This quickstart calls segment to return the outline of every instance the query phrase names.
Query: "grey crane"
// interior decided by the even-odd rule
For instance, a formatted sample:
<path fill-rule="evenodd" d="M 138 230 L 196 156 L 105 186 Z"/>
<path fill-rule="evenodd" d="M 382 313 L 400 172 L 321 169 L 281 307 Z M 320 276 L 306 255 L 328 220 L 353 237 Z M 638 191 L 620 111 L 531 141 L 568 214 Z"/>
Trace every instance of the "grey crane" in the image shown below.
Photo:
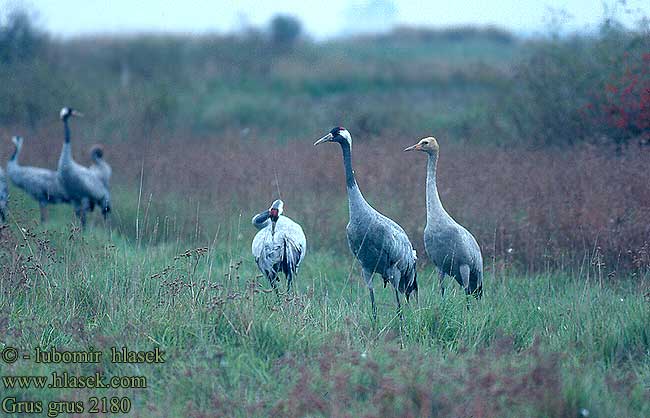
<path fill-rule="evenodd" d="M 94 145 L 90 151 L 90 156 L 93 162 L 89 168 L 98 176 L 107 189 L 109 188 L 110 182 L 110 178 L 112 174 L 112 170 L 111 166 L 107 163 L 103 157 L 104 151 L 103 146 L 99 145 Z"/>
<path fill-rule="evenodd" d="M 403 151 L 419 151 L 427 153 L 428 157 L 426 188 L 426 203 L 427 221 L 424 233 L 424 241 L 427 254 L 438 269 L 441 293 L 444 297 L 444 281 L 445 275 L 452 276 L 464 289 L 467 295 L 473 294 L 477 299 L 482 297 L 483 273 L 483 262 L 480 248 L 474 236 L 466 229 L 455 221 L 444 208 L 438 194 L 436 176 L 439 153 L 439 145 L 436 139 L 432 137 L 427 137 Z"/>
<path fill-rule="evenodd" d="M 67 203 L 70 201 L 58 177 L 57 172 L 49 169 L 38 167 L 20 165 L 19 160 L 20 154 L 22 150 L 24 139 L 20 136 L 15 136 L 11 138 L 15 146 L 15 150 L 7 164 L 7 172 L 8 176 L 14 185 L 23 190 L 39 203 L 41 223 L 46 222 L 48 217 L 47 208 L 47 204 Z"/>
<path fill-rule="evenodd" d="M 9 195 L 8 190 L 6 177 L 3 169 L 0 166 L 0 221 L 6 222 L 7 214 L 7 208 Z"/>
<path fill-rule="evenodd" d="M 60 156 L 58 164 L 58 174 L 65 191 L 73 204 L 77 215 L 80 219 L 83 228 L 86 223 L 86 214 L 88 210 L 92 210 L 96 204 L 100 206 L 105 221 L 111 209 L 110 196 L 110 192 L 101 179 L 94 171 L 75 162 L 72 156 L 70 137 L 70 131 L 68 119 L 72 116 L 82 116 L 82 114 L 68 107 L 64 107 L 59 114 L 63 122 L 65 139 Z"/>
<path fill-rule="evenodd" d="M 283 272 L 287 279 L 287 292 L 291 291 L 293 280 L 297 273 L 299 266 L 306 254 L 306 238 L 300 225 L 282 214 L 284 205 L 283 200 L 275 200 L 270 208 L 254 216 L 252 220 L 253 225 L 259 229 L 252 242 L 252 253 L 259 268 L 269 281 L 271 285 L 277 292 L 276 281 L 279 281 L 278 273 Z"/>
<path fill-rule="evenodd" d="M 384 281 L 384 288 L 389 281 L 394 288 L 400 320 L 402 318 L 399 292 L 405 293 L 408 302 L 410 294 L 417 291 L 416 253 L 404 230 L 396 223 L 373 208 L 364 198 L 357 184 L 352 166 L 351 155 L 352 139 L 350 134 L 345 128 L 336 127 L 313 144 L 317 145 L 327 142 L 336 142 L 341 146 L 345 171 L 349 208 L 349 222 L 346 228 L 348 242 L 350 249 L 361 265 L 363 277 L 369 290 L 374 320 L 377 316 L 372 279 L 374 273 L 380 274 Z"/>

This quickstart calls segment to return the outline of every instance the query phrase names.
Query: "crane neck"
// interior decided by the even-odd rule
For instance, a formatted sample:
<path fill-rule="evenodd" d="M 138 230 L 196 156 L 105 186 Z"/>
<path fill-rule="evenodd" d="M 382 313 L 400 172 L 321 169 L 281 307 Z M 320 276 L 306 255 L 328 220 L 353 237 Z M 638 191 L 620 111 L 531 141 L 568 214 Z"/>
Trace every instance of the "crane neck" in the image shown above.
<path fill-rule="evenodd" d="M 70 131 L 67 118 L 63 118 L 64 128 L 64 132 L 65 138 L 59 160 L 59 170 L 68 162 L 72 159 L 71 152 L 70 135 Z"/>
<path fill-rule="evenodd" d="M 271 222 L 269 218 L 269 212 L 270 211 L 266 210 L 258 214 L 253 217 L 252 222 L 255 227 L 260 230 L 266 227 Z"/>
<path fill-rule="evenodd" d="M 19 141 L 19 143 L 15 144 L 15 149 L 10 159 L 10 161 L 16 164 L 18 164 L 18 160 L 20 152 L 21 152 L 22 145 Z"/>
<path fill-rule="evenodd" d="M 359 210 L 365 210 L 369 208 L 369 205 L 364 198 L 360 190 L 356 181 L 354 172 L 352 168 L 351 147 L 349 143 L 345 142 L 340 143 L 342 149 L 346 180 L 346 185 L 348 196 L 350 217 Z"/>
<path fill-rule="evenodd" d="M 444 208 L 440 199 L 437 187 L 437 163 L 439 154 L 437 153 L 428 153 L 426 188 L 427 221 L 427 223 L 433 223 L 448 215 Z"/>
<path fill-rule="evenodd" d="M 69 126 L 68 119 L 66 116 L 63 120 L 64 128 L 64 133 L 65 143 L 68 144 L 70 143 L 70 130 Z"/>

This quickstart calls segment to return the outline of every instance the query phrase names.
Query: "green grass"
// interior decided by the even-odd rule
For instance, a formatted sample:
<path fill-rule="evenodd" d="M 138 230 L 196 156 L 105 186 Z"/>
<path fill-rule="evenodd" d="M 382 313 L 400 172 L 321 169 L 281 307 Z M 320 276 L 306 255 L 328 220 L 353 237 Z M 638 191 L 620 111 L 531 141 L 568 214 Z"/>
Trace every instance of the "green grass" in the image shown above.
<path fill-rule="evenodd" d="M 38 346 L 81 350 L 91 346 L 108 353 L 111 346 L 148 350 L 158 346 L 167 353 L 163 365 L 127 365 L 104 362 L 99 365 L 36 364 L 26 360 L 1 365 L 2 375 L 48 375 L 54 371 L 74 374 L 141 375 L 147 378 L 148 388 L 111 390 L 2 389 L 2 397 L 48 401 L 57 399 L 86 401 L 91 396 L 130 396 L 136 416 L 321 416 L 363 415 L 498 416 L 576 416 L 583 407 L 596 417 L 650 415 L 650 309 L 640 284 L 629 277 L 601 287 L 598 282 L 552 273 L 526 277 L 513 272 L 496 277 L 487 273 L 484 299 L 467 309 L 460 288 L 448 278 L 446 298 L 440 298 L 436 277 L 429 266 L 421 267 L 419 303 L 409 303 L 404 310 L 404 327 L 400 333 L 392 288 L 382 289 L 380 278 L 375 281 L 379 318 L 375 325 L 371 320 L 367 290 L 349 253 L 309 252 L 297 282 L 296 293 L 277 298 L 259 275 L 248 249 L 255 230 L 247 223 L 224 220 L 218 240 L 193 243 L 182 239 L 150 244 L 147 235 L 138 239 L 129 231 L 108 233 L 98 223 L 83 234 L 73 228 L 67 207 L 56 208 L 53 222 L 46 227 L 32 226 L 33 211 L 12 210 L 11 226 L 2 231 L 2 280 L 0 284 L 0 343 L 26 352 Z"/>

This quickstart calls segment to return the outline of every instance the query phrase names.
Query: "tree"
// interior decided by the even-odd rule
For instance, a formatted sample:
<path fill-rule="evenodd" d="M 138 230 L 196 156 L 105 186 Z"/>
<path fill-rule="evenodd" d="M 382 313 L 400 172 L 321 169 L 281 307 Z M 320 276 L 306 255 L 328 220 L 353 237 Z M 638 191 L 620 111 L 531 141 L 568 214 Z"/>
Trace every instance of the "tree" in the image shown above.
<path fill-rule="evenodd" d="M 291 50 L 300 37 L 302 33 L 302 24 L 297 18 L 287 15 L 275 15 L 270 22 L 270 30 L 271 42 L 277 47 L 284 50 Z"/>
<path fill-rule="evenodd" d="M 42 32 L 35 28 L 32 18 L 28 12 L 22 9 L 15 9 L 7 14 L 0 22 L 0 63 L 9 64 L 13 62 L 26 61 L 38 55 L 43 49 L 46 39 L 46 35 Z"/>

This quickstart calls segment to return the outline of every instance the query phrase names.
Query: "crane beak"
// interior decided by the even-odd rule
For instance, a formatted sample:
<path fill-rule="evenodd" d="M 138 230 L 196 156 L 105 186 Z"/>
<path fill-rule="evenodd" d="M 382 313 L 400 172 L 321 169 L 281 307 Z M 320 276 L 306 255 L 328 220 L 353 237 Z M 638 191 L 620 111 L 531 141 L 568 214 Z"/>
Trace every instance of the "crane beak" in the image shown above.
<path fill-rule="evenodd" d="M 78 117 L 82 117 L 84 116 L 83 113 L 79 112 L 75 110 L 72 110 L 71 114 L 74 116 Z"/>
<path fill-rule="evenodd" d="M 333 137 L 332 133 L 330 132 L 321 138 L 317 140 L 314 144 L 314 146 L 316 146 L 323 143 L 332 141 Z"/>
<path fill-rule="evenodd" d="M 402 151 L 404 152 L 416 150 L 421 150 L 421 148 L 419 144 L 416 144 L 414 145 L 406 148 Z"/>

